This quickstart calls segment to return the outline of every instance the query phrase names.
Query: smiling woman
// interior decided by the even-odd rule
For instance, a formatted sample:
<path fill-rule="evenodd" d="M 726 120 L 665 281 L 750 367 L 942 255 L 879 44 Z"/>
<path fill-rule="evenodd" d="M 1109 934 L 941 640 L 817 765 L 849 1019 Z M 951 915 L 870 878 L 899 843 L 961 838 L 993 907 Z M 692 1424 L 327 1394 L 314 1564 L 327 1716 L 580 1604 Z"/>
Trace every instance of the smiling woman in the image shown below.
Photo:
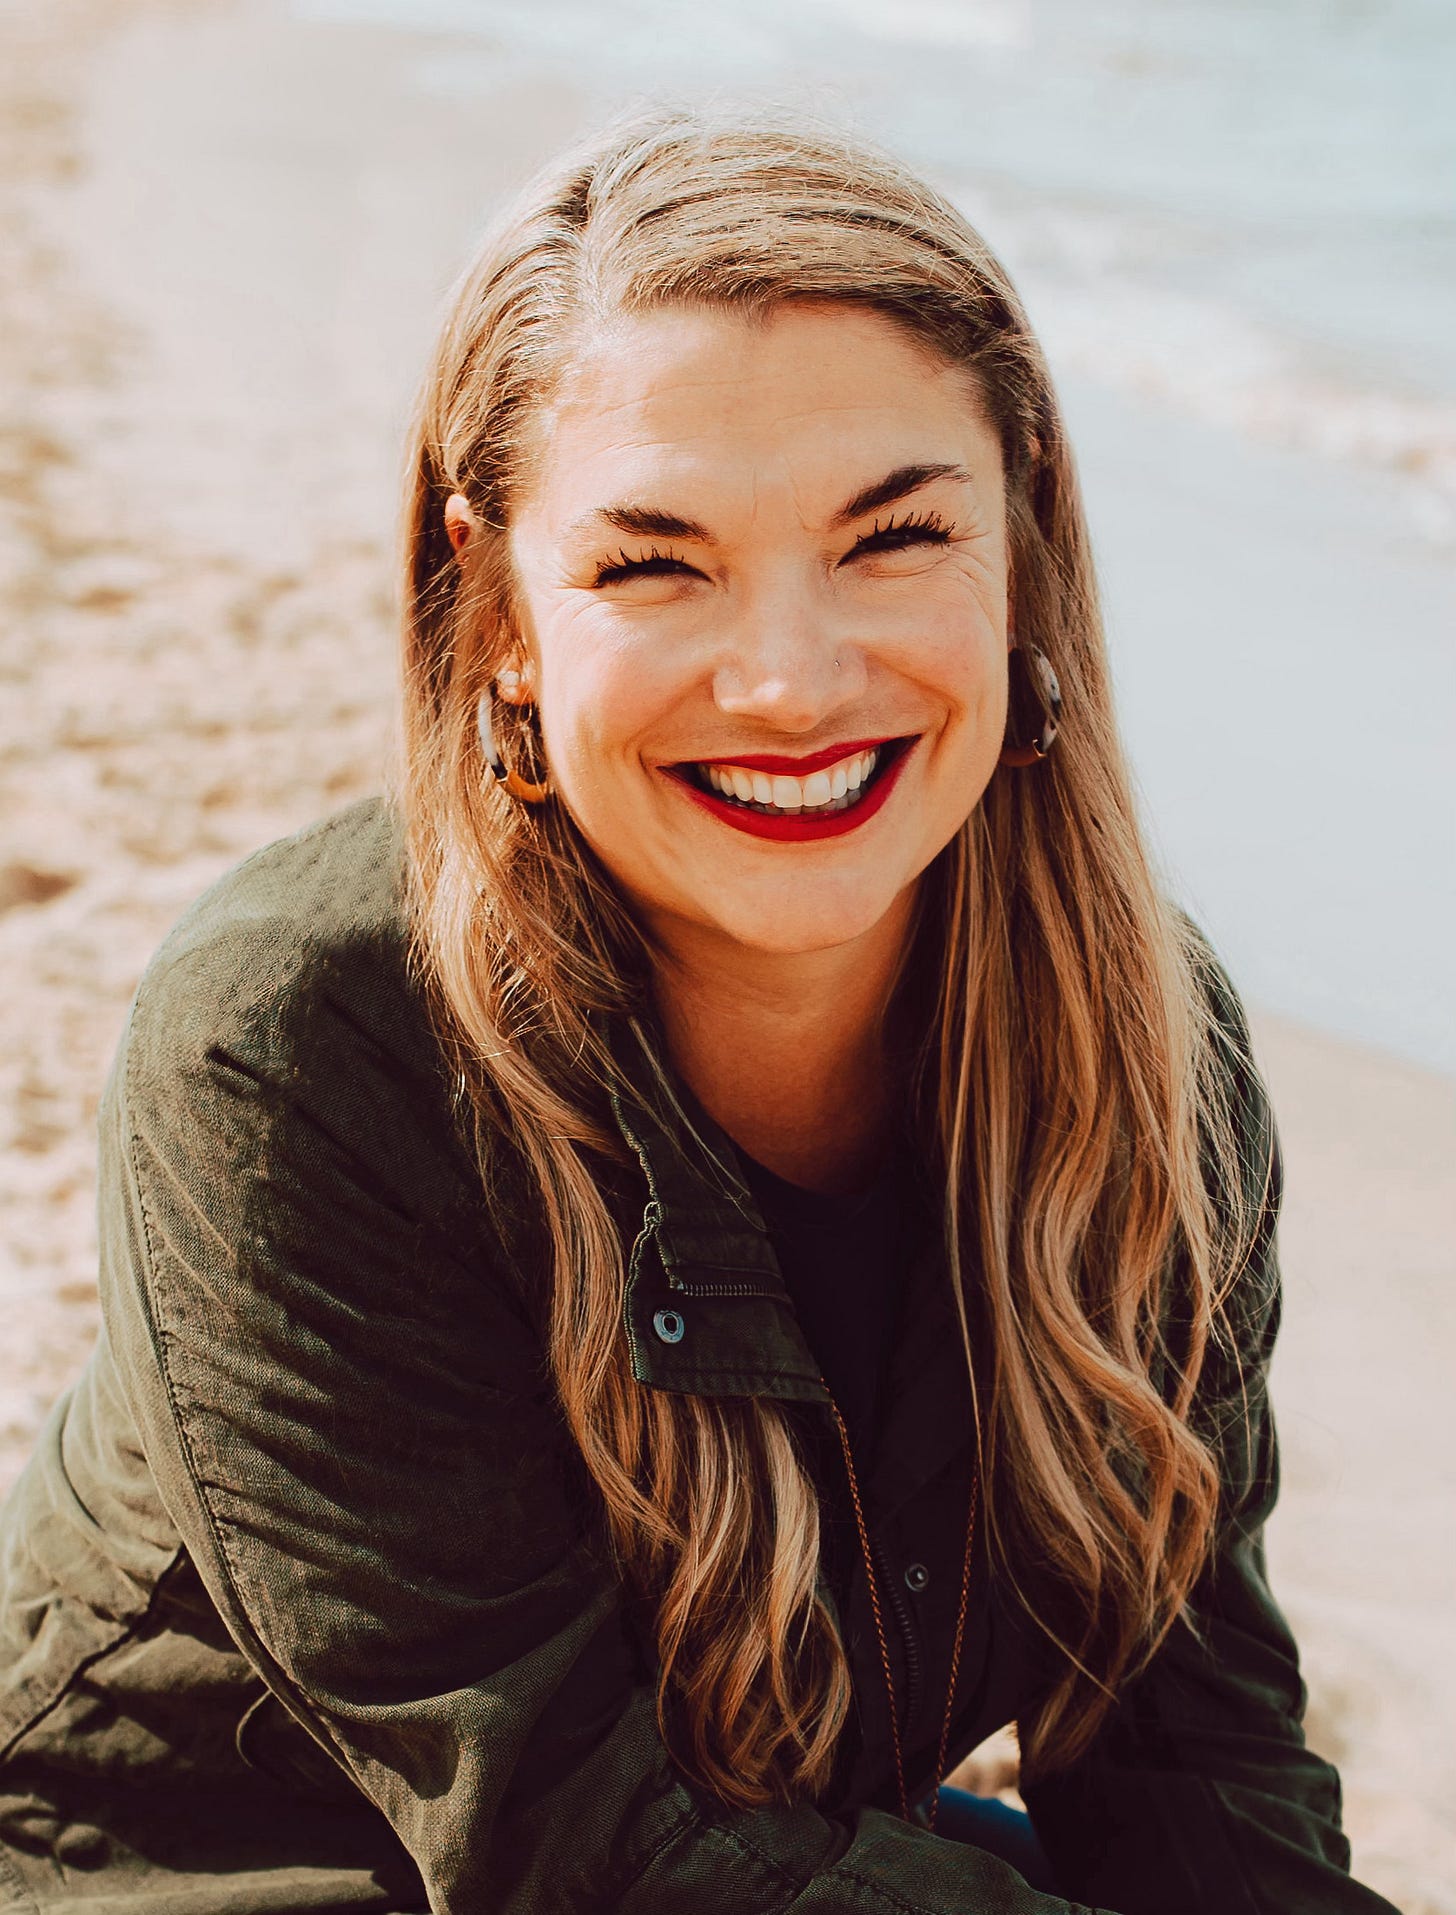
<path fill-rule="evenodd" d="M 1209 949 L 1151 882 L 1119 747 L 1075 477 L 1043 361 L 1001 267 L 951 206 L 882 155 L 816 133 L 674 115 L 619 131 L 534 185 L 459 286 L 419 408 L 407 529 L 405 787 L 257 854 L 187 915 L 143 980 L 102 1112 L 103 1339 L 6 1509 L 0 1633 L 0 1907 L 78 1911 L 436 1910 L 436 1915 L 919 1910 L 940 1915 L 1390 1914 L 1349 1876 L 1334 1772 L 1303 1746 L 1296 1651 L 1266 1583 L 1260 1538 L 1277 1480 L 1265 1376 L 1277 1318 L 1278 1147 L 1236 996 Z M 944 1785 L 956 1762 L 1008 1719 L 1019 1726 L 1027 1817 Z"/>

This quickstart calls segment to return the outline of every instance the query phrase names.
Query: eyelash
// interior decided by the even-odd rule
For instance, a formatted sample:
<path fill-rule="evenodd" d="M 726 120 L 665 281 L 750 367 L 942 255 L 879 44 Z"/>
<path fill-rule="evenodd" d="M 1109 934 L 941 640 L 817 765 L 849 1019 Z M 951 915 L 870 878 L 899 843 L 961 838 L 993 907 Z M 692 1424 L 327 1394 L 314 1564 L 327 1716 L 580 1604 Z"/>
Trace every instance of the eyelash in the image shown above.
<path fill-rule="evenodd" d="M 687 562 L 674 554 L 660 552 L 655 544 L 647 557 L 631 557 L 624 551 L 619 551 L 618 559 L 605 561 L 599 565 L 593 583 L 597 586 L 619 582 L 631 576 L 651 575 L 667 569 L 685 566 Z"/>
<path fill-rule="evenodd" d="M 937 512 L 925 512 L 891 520 L 882 527 L 877 520 L 871 532 L 862 536 L 845 557 L 852 558 L 868 552 L 898 551 L 916 543 L 947 544 L 951 536 L 951 528 Z M 621 582 L 635 576 L 661 576 L 679 568 L 688 569 L 686 560 L 670 552 L 662 552 L 654 545 L 647 555 L 634 557 L 621 550 L 615 560 L 604 561 L 598 568 L 593 583 L 598 586 Z"/>
<path fill-rule="evenodd" d="M 864 549 L 896 550 L 912 543 L 948 544 L 952 530 L 939 513 L 928 511 L 921 513 L 911 513 L 900 519 L 892 519 L 883 528 L 877 519 L 872 531 L 859 540 L 848 556 L 853 556 Z M 873 541 L 891 541 L 874 546 Z"/>

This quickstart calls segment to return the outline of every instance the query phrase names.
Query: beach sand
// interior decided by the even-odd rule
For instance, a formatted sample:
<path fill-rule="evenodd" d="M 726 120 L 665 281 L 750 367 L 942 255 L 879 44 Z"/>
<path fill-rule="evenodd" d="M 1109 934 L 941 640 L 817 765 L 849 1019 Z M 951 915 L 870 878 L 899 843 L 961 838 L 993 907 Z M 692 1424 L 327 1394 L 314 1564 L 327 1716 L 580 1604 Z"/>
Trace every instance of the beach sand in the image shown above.
<path fill-rule="evenodd" d="M 402 89 L 388 35 L 303 28 L 271 10 L 204 0 L 55 0 L 8 12 L 0 29 L 0 585 L 4 635 L 0 732 L 0 1489 L 14 1477 L 41 1417 L 84 1362 L 95 1331 L 94 1116 L 110 1056 L 141 968 L 170 923 L 205 884 L 250 850 L 381 784 L 392 758 L 394 679 L 390 522 L 398 432 L 437 294 L 477 214 L 579 126 L 582 104 L 570 87 L 521 82 L 485 117 Z M 1409 1915 L 1456 1915 L 1456 1656 L 1452 1656 L 1456 1123 L 1449 1079 L 1256 1009 L 1256 1036 L 1283 1130 L 1289 1191 L 1282 1240 L 1288 1304 L 1274 1380 L 1286 1484 L 1269 1543 L 1274 1576 L 1303 1642 L 1313 1743 L 1341 1762 L 1358 1870 Z M 1120 402 L 1090 394 L 1088 422 Z"/>

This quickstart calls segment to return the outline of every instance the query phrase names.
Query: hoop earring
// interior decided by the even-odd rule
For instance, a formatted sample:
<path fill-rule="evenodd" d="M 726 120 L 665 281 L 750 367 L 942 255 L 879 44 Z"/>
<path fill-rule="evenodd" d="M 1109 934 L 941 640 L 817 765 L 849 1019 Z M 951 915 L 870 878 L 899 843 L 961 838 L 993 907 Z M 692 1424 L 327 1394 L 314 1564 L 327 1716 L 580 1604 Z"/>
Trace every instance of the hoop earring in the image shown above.
<path fill-rule="evenodd" d="M 1062 699 L 1058 677 L 1049 659 L 1037 648 L 1014 640 L 1008 651 L 1009 694 L 1006 739 L 1000 754 L 1000 763 L 1013 767 L 1026 767 L 1046 759 L 1057 736 L 1062 710 Z"/>
<path fill-rule="evenodd" d="M 492 720 L 493 697 L 488 689 L 479 699 L 477 709 L 477 723 L 482 752 L 495 779 L 510 796 L 522 802 L 533 805 L 543 803 L 551 793 L 549 777 L 533 784 L 505 765 L 493 733 Z"/>

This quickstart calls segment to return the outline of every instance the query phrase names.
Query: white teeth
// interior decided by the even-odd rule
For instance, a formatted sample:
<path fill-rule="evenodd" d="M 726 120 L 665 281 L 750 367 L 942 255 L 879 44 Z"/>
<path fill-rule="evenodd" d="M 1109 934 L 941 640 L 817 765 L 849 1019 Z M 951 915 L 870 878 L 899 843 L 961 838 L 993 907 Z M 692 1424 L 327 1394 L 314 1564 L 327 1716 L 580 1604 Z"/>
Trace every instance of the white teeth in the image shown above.
<path fill-rule="evenodd" d="M 848 756 L 834 766 L 815 771 L 802 779 L 786 774 L 773 775 L 732 765 L 708 764 L 701 767 L 710 788 L 723 796 L 785 815 L 832 806 L 841 810 L 854 801 L 877 765 L 880 751 L 876 748 Z"/>

